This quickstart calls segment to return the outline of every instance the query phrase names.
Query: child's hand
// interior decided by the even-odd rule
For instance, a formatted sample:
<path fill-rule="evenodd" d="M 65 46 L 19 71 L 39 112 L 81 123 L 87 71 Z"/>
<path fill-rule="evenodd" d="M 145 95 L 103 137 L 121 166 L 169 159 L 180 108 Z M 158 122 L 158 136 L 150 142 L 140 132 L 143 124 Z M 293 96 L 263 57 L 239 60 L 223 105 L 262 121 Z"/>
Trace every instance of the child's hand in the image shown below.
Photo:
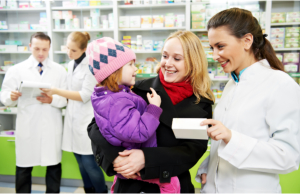
<path fill-rule="evenodd" d="M 156 92 L 153 88 L 150 88 L 150 89 L 152 93 L 153 94 L 147 93 L 147 96 L 149 103 L 157 106 L 160 107 L 161 103 L 161 98 Z"/>

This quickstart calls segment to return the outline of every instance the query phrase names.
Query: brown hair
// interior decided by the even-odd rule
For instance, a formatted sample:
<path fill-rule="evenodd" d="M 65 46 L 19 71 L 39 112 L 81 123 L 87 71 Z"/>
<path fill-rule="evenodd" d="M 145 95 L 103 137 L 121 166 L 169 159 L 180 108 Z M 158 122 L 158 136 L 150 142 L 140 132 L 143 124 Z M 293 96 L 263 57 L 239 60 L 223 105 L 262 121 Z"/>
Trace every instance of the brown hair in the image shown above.
<path fill-rule="evenodd" d="M 102 83 L 97 84 L 97 87 L 101 86 L 105 87 L 111 91 L 116 92 L 120 91 L 121 89 L 119 87 L 118 83 L 121 81 L 122 77 L 122 71 L 123 67 L 122 67 L 113 73 L 108 77 L 101 82 Z"/>
<path fill-rule="evenodd" d="M 80 32 L 76 31 L 71 33 L 70 33 L 68 37 L 68 39 L 76 43 L 77 43 L 78 47 L 82 50 L 86 48 L 87 48 L 88 41 L 90 40 L 90 36 L 88 32 Z"/>
<path fill-rule="evenodd" d="M 30 43 L 32 43 L 32 39 L 34 38 L 42 40 L 46 40 L 50 42 L 48 43 L 51 44 L 51 40 L 49 36 L 42 32 L 37 32 L 33 34 L 30 39 Z"/>
<path fill-rule="evenodd" d="M 210 88 L 211 84 L 211 81 L 208 74 L 208 64 L 205 53 L 200 40 L 195 34 L 189 31 L 178 31 L 173 33 L 166 39 L 165 44 L 169 40 L 173 38 L 178 38 L 181 43 L 183 50 L 184 57 L 184 61 L 186 72 L 185 79 L 189 81 L 193 89 L 193 93 L 197 98 L 196 103 L 200 102 L 202 96 L 214 102 L 214 96 Z M 160 63 L 156 68 L 157 72 L 160 68 Z M 163 53 L 163 48 L 162 51 Z"/>
<path fill-rule="evenodd" d="M 252 50 L 256 60 L 267 59 L 272 69 L 284 71 L 283 65 L 276 56 L 275 52 L 272 46 L 269 41 L 265 37 L 268 35 L 263 35 L 262 30 L 257 20 L 250 11 L 242 9 L 236 8 L 232 8 L 230 9 L 224 10 L 220 12 L 215 15 L 209 20 L 207 28 L 208 30 L 212 28 L 216 29 L 217 28 L 222 26 L 226 26 L 231 34 L 237 38 L 242 38 L 245 34 L 251 33 L 253 37 Z"/>

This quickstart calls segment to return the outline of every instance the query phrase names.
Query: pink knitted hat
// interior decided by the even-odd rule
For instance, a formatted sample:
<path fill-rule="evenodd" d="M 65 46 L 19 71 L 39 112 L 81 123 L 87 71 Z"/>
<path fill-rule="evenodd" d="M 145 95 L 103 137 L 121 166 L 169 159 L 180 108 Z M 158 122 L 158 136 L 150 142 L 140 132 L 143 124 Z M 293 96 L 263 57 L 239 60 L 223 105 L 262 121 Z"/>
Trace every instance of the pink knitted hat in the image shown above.
<path fill-rule="evenodd" d="M 89 63 L 89 68 L 92 73 L 95 77 L 99 84 L 100 83 L 109 76 L 117 70 L 132 60 L 136 59 L 135 53 L 130 49 L 125 46 L 123 46 L 120 42 L 116 41 L 109 37 L 105 37 L 92 41 L 88 46 L 86 52 Z"/>

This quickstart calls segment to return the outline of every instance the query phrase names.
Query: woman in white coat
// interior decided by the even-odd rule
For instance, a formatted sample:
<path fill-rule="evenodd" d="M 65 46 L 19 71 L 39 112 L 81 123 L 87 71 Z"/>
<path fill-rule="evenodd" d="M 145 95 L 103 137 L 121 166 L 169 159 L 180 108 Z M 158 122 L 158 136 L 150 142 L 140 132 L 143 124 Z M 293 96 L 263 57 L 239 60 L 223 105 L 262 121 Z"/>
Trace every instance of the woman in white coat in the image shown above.
<path fill-rule="evenodd" d="M 88 66 L 88 60 L 85 53 L 90 36 L 87 32 L 72 32 L 67 39 L 68 57 L 73 60 L 68 65 L 68 71 L 67 80 L 68 90 L 58 89 L 60 88 L 42 89 L 46 94 L 50 96 L 54 94 L 68 98 L 68 104 L 66 110 L 65 120 L 64 124 L 63 143 L 62 148 L 64 151 L 73 152 L 77 160 L 83 180 L 85 192 L 88 193 L 94 192 L 99 193 L 107 192 L 107 188 L 105 184 L 103 172 L 102 171 L 95 161 L 91 146 L 91 141 L 88 136 L 87 131 L 87 127 L 94 115 L 90 99 L 92 93 L 97 82 L 93 75 L 91 73 Z"/>
<path fill-rule="evenodd" d="M 201 123 L 201 125 L 212 125 L 207 131 L 212 140 L 210 155 L 199 168 L 196 180 L 203 183 L 201 193 L 214 193 L 219 192 L 232 193 L 241 192 L 254 193 L 281 192 L 278 174 L 289 173 L 299 168 L 300 112 L 300 87 L 289 75 L 284 72 L 282 63 L 278 60 L 270 43 L 262 33 L 262 29 L 251 12 L 242 9 L 232 8 L 218 13 L 208 21 L 208 37 L 213 53 L 214 60 L 218 61 L 222 66 L 224 71 L 231 74 L 233 78 L 226 85 L 221 99 L 214 112 L 213 119 L 209 119 Z"/>

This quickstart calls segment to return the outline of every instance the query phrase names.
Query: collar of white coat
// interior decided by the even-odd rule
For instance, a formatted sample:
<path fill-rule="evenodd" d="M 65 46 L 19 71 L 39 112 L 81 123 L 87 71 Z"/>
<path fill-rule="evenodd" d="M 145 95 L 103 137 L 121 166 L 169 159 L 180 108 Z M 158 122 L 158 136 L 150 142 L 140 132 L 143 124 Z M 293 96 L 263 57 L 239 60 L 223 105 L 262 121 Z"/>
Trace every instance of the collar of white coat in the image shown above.
<path fill-rule="evenodd" d="M 88 65 L 88 59 L 86 56 L 80 63 L 81 64 L 78 64 L 77 68 L 76 68 L 74 72 L 73 70 L 74 68 L 74 60 L 71 61 L 71 65 L 70 68 L 72 71 L 70 71 L 74 73 L 78 71 L 81 72 L 80 69 L 84 66 Z"/>
<path fill-rule="evenodd" d="M 265 59 L 263 59 L 251 65 L 246 69 L 245 70 L 242 74 L 240 78 L 240 81 L 248 80 L 252 78 L 255 78 L 255 75 L 259 74 L 263 71 L 261 70 L 268 68 L 266 69 L 271 69 L 269 62 Z"/>
<path fill-rule="evenodd" d="M 29 68 L 32 67 L 37 67 L 40 62 L 37 61 L 33 56 L 34 55 L 30 55 L 30 57 L 28 59 L 30 62 L 28 66 Z M 50 67 L 51 69 L 51 65 L 49 65 L 49 60 L 47 57 L 42 63 L 45 68 Z"/>

